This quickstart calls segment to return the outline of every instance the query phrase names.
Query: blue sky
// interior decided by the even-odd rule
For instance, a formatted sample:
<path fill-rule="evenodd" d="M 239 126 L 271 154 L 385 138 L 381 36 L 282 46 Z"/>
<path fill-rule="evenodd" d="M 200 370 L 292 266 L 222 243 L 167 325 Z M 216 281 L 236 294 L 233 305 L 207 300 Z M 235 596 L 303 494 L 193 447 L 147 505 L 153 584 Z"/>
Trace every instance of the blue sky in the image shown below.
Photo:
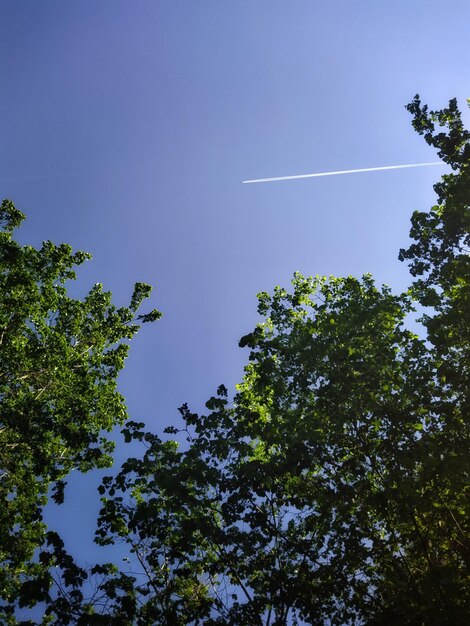
<path fill-rule="evenodd" d="M 158 432 L 178 419 L 177 407 L 186 401 L 196 411 L 222 382 L 231 390 L 240 379 L 246 354 L 236 346 L 239 338 L 256 324 L 256 292 L 288 284 L 294 271 L 310 274 L 360 275 L 366 271 L 399 290 L 408 283 L 406 268 L 396 260 L 399 248 L 407 243 L 410 216 L 413 209 L 427 209 L 434 201 L 432 186 L 442 171 L 436 167 L 242 186 L 244 179 L 436 160 L 434 152 L 413 132 L 404 106 L 417 92 L 435 109 L 456 96 L 464 109 L 470 83 L 468 35 L 470 4 L 465 0 L 397 0 L 393 3 L 373 0 L 226 0 L 61 0 L 0 0 L 0 137 L 0 196 L 10 198 L 29 216 L 21 232 L 22 241 L 38 245 L 44 238 L 93 252 L 94 259 L 81 270 L 73 293 L 80 295 L 98 280 L 114 293 L 117 304 L 126 304 L 136 280 L 156 285 L 152 301 L 165 315 L 157 325 L 145 327 L 135 341 L 121 383 L 131 416 Z M 85 529 L 96 511 L 77 497 L 64 508 L 60 522 L 71 536 L 80 537 L 70 520 L 80 518 Z"/>

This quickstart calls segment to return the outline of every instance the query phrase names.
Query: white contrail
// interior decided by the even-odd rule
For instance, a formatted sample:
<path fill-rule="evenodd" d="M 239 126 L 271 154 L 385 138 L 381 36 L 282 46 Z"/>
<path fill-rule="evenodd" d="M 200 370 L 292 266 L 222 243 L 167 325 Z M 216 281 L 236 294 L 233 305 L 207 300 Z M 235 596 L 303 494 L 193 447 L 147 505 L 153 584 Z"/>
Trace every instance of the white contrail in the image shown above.
<path fill-rule="evenodd" d="M 411 164 L 396 165 L 346 170 L 316 173 L 297 175 L 284 176 L 249 180 L 242 181 L 243 184 L 269 182 L 298 179 L 320 177 L 337 175 L 379 171 L 398 169 L 442 165 L 446 165 L 440 161 L 438 162 L 419 163 Z"/>

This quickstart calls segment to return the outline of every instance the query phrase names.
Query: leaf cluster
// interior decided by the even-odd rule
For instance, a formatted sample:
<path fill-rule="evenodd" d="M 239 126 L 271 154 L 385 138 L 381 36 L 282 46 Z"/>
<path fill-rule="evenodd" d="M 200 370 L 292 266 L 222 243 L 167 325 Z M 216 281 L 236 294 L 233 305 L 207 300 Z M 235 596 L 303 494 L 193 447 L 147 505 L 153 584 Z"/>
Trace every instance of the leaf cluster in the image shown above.
<path fill-rule="evenodd" d="M 97 283 L 82 300 L 74 299 L 67 294 L 66 282 L 75 278 L 74 268 L 91 257 L 87 253 L 73 252 L 70 246 L 45 241 L 40 249 L 17 244 L 13 234 L 25 216 L 7 199 L 0 206 L 0 219 L 3 229 L 0 233 L 0 511 L 0 596 L 8 613 L 10 605 L 28 589 L 28 595 L 41 594 L 42 567 L 32 557 L 45 538 L 43 508 L 50 496 L 58 503 L 63 501 L 66 476 L 74 469 L 84 472 L 110 466 L 114 442 L 106 434 L 127 419 L 125 400 L 117 390 L 117 377 L 124 364 L 128 351 L 128 342 L 138 330 L 137 310 L 152 290 L 149 286 L 137 282 L 129 307 L 117 307 L 111 303 L 111 295 Z M 156 319 L 159 315 L 155 312 L 139 318 L 143 321 Z"/>

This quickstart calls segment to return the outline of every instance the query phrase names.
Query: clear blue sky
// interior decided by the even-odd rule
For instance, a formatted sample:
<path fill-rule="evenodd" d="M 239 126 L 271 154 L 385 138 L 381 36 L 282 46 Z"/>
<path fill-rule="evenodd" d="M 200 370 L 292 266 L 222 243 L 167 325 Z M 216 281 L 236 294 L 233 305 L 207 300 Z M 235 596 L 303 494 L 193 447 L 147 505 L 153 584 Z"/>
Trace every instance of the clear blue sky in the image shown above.
<path fill-rule="evenodd" d="M 429 208 L 433 201 L 432 184 L 442 172 L 438 167 L 244 186 L 243 179 L 436 160 L 433 152 L 412 130 L 405 106 L 417 92 L 435 109 L 445 105 L 455 95 L 464 108 L 470 85 L 469 0 L 396 0 L 392 3 L 373 0 L 138 0 L 0 0 L 0 196 L 10 198 L 29 216 L 20 237 L 33 245 L 47 238 L 93 252 L 94 260 L 81 270 L 74 293 L 81 294 L 98 280 L 114 292 L 117 304 L 126 304 L 136 280 L 156 285 L 152 303 L 165 313 L 161 323 L 145 327 L 134 343 L 121 386 L 132 416 L 157 431 L 178 419 L 177 409 L 184 401 L 198 411 L 221 382 L 232 390 L 240 378 L 246 354 L 236 346 L 239 338 L 256 324 L 256 292 L 288 284 L 295 269 L 307 274 L 372 274 L 399 289 L 407 284 L 407 270 L 396 260 L 399 247 L 406 245 L 411 211 Z M 79 528 L 86 528 L 96 511 L 78 498 L 64 509 L 60 523 L 72 529 L 71 518 L 83 520 Z"/>

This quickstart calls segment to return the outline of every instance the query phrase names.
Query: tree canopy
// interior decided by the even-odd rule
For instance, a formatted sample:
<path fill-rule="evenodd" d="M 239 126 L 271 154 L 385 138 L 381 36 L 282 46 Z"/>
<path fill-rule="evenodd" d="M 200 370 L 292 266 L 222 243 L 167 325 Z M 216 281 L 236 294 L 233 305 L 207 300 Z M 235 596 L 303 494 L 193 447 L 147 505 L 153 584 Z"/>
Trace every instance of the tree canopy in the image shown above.
<path fill-rule="evenodd" d="M 118 308 L 111 304 L 111 295 L 97 283 L 82 300 L 68 297 L 65 282 L 75 278 L 74 268 L 91 257 L 86 253 L 74 251 L 66 244 L 57 246 L 46 240 L 40 249 L 18 244 L 13 236 L 25 216 L 7 199 L 0 206 L 0 400 L 1 404 L 0 431 L 0 595 L 6 620 L 16 602 L 31 603 L 44 596 L 46 575 L 42 564 L 33 558 L 35 551 L 43 544 L 47 530 L 43 522 L 43 509 L 49 495 L 59 503 L 64 499 L 65 478 L 73 468 L 83 472 L 111 466 L 114 442 L 105 434 L 128 419 L 124 399 L 117 390 L 117 375 L 123 366 L 128 349 L 127 341 L 138 331 L 138 321 L 151 321 L 159 317 L 157 310 L 139 317 L 137 310 L 150 293 L 151 287 L 142 283 L 136 283 L 129 307 Z"/>
<path fill-rule="evenodd" d="M 400 259 L 408 261 L 413 281 L 406 293 L 396 294 L 367 275 L 360 278 L 293 277 L 292 287 L 258 295 L 260 322 L 239 344 L 250 351 L 244 377 L 231 401 L 223 385 L 207 403 L 207 415 L 194 414 L 187 405 L 181 407 L 182 426 L 169 425 L 163 437 L 146 431 L 143 423 L 127 422 L 122 431 L 126 440 L 141 442 L 143 455 L 129 458 L 117 473 L 104 479 L 99 489 L 102 501 L 95 541 L 101 545 L 126 544 L 129 568 L 108 564 L 86 570 L 76 564 L 57 535 L 49 533 L 26 585 L 7 588 L 9 603 L 19 588 L 22 605 L 45 601 L 45 618 L 56 624 L 199 624 L 210 625 L 356 624 L 463 625 L 470 622 L 469 463 L 470 178 L 470 133 L 464 129 L 455 100 L 441 111 L 430 111 L 417 96 L 408 107 L 416 129 L 452 169 L 435 187 L 438 202 L 430 211 L 413 213 L 410 246 L 400 251 Z M 22 358 L 3 356 L 8 373 L 13 360 L 27 364 L 10 375 L 21 382 L 3 388 L 2 403 L 16 418 L 5 422 L 4 476 L 19 444 L 27 447 L 20 474 L 13 472 L 5 500 L 30 533 L 39 518 L 21 500 L 23 485 L 45 498 L 46 486 L 61 481 L 73 465 L 85 470 L 108 462 L 109 444 L 99 435 L 126 415 L 115 387 L 115 376 L 122 363 L 120 341 L 136 328 L 129 325 L 147 288 L 137 285 L 130 309 L 114 309 L 98 288 L 83 302 L 69 304 L 62 286 L 52 286 L 57 277 L 67 278 L 70 264 L 81 261 L 66 248 L 64 265 L 21 315 L 21 331 L 15 331 L 12 302 L 5 300 L 4 336 Z M 25 561 L 44 534 L 28 535 L 28 550 L 13 557 L 8 553 L 18 526 L 12 523 L 4 558 L 10 569 Z M 419 306 L 423 331 L 419 335 L 407 328 L 407 315 Z M 85 408 L 72 403 L 70 385 L 83 385 Z M 45 347 L 49 388 L 45 388 L 38 359 Z M 23 270 L 36 287 L 45 281 L 45 268 L 39 277 Z M 116 347 L 109 352 L 103 334 L 109 318 L 113 331 L 105 337 Z M 20 253 L 38 259 L 47 256 L 47 249 Z M 100 397 L 115 398 L 100 414 Z M 3 253 L 6 285 L 11 261 Z M 50 375 L 64 360 L 70 369 Z M 87 581 L 94 578 L 94 594 L 87 595 Z M 11 205 L 3 205 L 12 221 L 16 215 Z M 96 349 L 89 349 L 90 337 L 99 337 Z M 7 224 L 4 246 L 12 246 Z M 20 290 L 8 296 L 22 301 Z M 41 436 L 41 454 L 33 449 Z"/>

